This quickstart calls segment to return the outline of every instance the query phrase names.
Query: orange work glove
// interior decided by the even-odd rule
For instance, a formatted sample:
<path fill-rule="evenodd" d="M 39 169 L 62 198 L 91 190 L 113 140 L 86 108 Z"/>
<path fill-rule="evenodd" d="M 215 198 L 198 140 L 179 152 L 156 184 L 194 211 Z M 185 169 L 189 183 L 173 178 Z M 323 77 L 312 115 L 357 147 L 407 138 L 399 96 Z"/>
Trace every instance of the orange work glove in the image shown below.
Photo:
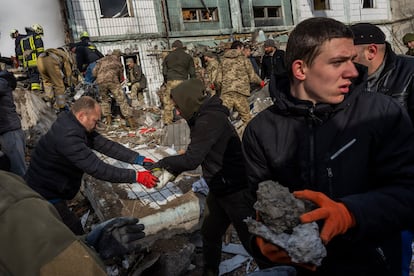
<path fill-rule="evenodd" d="M 322 240 L 326 245 L 335 235 L 343 234 L 350 228 L 356 225 L 355 219 L 343 203 L 337 202 L 332 200 L 323 193 L 309 190 L 305 190 L 301 191 L 296 191 L 293 193 L 296 198 L 309 200 L 321 207 L 299 216 L 302 223 L 308 223 L 324 219 L 325 221 L 320 234 Z"/>
<path fill-rule="evenodd" d="M 305 268 L 309 270 L 314 271 L 316 270 L 316 265 L 309 264 L 303 263 L 294 263 L 291 259 L 287 252 L 283 249 L 269 242 L 265 241 L 262 237 L 256 236 L 256 244 L 260 250 L 263 255 L 271 261 L 278 264 L 296 265 Z"/>
<path fill-rule="evenodd" d="M 152 175 L 150 171 L 140 171 L 142 172 L 137 172 L 137 176 L 136 181 L 141 184 L 145 186 L 147 188 L 152 188 L 156 185 L 159 180 L 156 176 Z"/>
<path fill-rule="evenodd" d="M 266 84 L 264 80 L 262 80 L 260 84 L 260 87 L 263 88 Z"/>

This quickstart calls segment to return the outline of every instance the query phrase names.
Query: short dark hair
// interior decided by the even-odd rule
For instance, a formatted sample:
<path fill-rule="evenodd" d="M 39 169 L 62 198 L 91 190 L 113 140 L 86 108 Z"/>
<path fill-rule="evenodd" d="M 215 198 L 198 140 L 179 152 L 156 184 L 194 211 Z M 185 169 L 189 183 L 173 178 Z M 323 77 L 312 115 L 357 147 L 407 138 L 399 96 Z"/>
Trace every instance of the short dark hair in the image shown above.
<path fill-rule="evenodd" d="M 72 113 L 76 114 L 80 112 L 81 111 L 90 111 L 95 109 L 98 104 L 98 103 L 96 100 L 89 96 L 83 96 L 76 100 L 75 102 L 71 107 L 71 109 Z"/>
<path fill-rule="evenodd" d="M 303 60 L 307 65 L 311 65 L 314 60 L 320 53 L 320 47 L 327 41 L 337 38 L 348 38 L 353 39 L 354 37 L 351 28 L 340 22 L 332 18 L 320 17 L 313 17 L 315 18 L 310 18 L 303 21 L 296 26 L 289 36 L 286 49 L 285 60 L 289 76 L 292 77 L 292 65 L 295 60 Z"/>
<path fill-rule="evenodd" d="M 244 46 L 244 45 L 241 41 L 237 40 L 234 40 L 236 41 L 232 41 L 234 42 L 232 43 L 230 48 L 233 49 L 243 48 Z"/>

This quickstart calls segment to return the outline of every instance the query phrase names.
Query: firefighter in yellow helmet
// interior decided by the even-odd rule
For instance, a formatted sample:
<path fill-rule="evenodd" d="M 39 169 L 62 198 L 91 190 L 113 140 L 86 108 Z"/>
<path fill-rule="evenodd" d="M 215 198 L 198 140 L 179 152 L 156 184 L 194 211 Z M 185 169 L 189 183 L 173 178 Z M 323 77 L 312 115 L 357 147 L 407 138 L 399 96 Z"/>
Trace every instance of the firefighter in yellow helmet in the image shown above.
<path fill-rule="evenodd" d="M 29 78 L 30 84 L 30 89 L 33 91 L 37 91 L 41 90 L 39 73 L 37 67 L 37 61 L 38 57 L 44 50 L 43 39 L 42 41 L 43 30 L 42 26 L 38 24 L 33 24 L 30 28 L 26 27 L 27 37 L 21 39 L 20 44 L 21 49 L 23 54 L 23 67 L 27 70 Z"/>

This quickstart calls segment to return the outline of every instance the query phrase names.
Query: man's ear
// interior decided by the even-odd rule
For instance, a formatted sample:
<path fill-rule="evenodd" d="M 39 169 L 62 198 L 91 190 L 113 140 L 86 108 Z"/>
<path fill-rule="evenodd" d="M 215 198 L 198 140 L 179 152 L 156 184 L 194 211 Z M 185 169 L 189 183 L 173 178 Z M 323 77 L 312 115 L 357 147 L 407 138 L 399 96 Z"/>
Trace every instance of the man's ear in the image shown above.
<path fill-rule="evenodd" d="M 306 78 L 306 66 L 303 60 L 295 60 L 292 64 L 292 71 L 293 77 L 299 80 L 305 80 Z"/>
<path fill-rule="evenodd" d="M 367 59 L 369 60 L 373 60 L 376 56 L 378 52 L 378 46 L 375 44 L 370 44 L 369 46 L 368 44 L 366 51 Z"/>

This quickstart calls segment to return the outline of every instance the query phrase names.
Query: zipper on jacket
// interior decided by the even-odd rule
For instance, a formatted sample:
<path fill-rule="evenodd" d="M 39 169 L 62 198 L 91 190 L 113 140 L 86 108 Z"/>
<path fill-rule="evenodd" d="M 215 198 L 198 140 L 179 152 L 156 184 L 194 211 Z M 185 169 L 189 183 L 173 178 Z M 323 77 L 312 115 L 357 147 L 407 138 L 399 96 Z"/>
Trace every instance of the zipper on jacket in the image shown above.
<path fill-rule="evenodd" d="M 310 168 L 310 183 L 314 184 L 315 178 L 315 166 L 316 166 L 314 158 L 315 150 L 314 148 L 315 146 L 314 138 L 315 139 L 314 131 L 314 127 L 313 123 L 316 117 L 314 114 L 314 106 L 313 106 L 309 108 L 309 113 L 310 119 L 308 122 L 308 126 L 310 131 L 309 142 L 309 160 L 311 165 Z"/>
<path fill-rule="evenodd" d="M 330 167 L 327 168 L 328 184 L 329 194 L 332 198 L 333 195 L 333 191 L 332 186 L 333 175 L 332 168 Z"/>

